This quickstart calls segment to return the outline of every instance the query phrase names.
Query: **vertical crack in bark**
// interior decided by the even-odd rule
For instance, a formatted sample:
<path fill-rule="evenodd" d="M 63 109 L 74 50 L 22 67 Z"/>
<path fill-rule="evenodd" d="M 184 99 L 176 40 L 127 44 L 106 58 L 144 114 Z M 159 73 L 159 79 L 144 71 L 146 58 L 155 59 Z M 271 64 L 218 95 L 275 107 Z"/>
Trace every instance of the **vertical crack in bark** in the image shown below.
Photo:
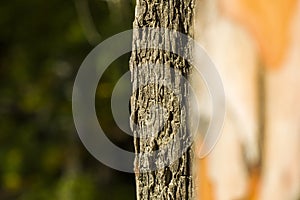
<path fill-rule="evenodd" d="M 133 93 L 131 99 L 131 126 L 135 136 L 134 140 L 136 155 L 141 152 L 145 153 L 149 153 L 162 148 L 171 141 L 176 141 L 171 148 L 161 152 L 164 155 L 158 155 L 159 159 L 155 160 L 145 157 L 136 157 L 135 163 L 137 194 L 137 199 L 193 199 L 194 194 L 192 176 L 191 162 L 193 157 L 193 152 L 191 147 L 178 159 L 169 166 L 164 166 L 164 163 L 170 162 L 191 137 L 188 126 L 189 104 L 187 96 L 189 92 L 187 83 L 182 80 L 182 76 L 187 77 L 190 71 L 190 67 L 187 61 L 177 55 L 164 51 L 156 49 L 138 49 L 133 51 L 130 61 L 130 68 L 132 77 Z M 135 19 L 133 24 L 134 28 L 143 28 L 148 27 L 172 29 L 191 36 L 193 28 L 192 20 L 194 5 L 194 0 L 137 0 Z M 171 47 L 171 49 L 179 49 L 186 55 L 191 54 L 192 48 L 189 44 L 179 40 L 181 38 L 171 38 L 168 34 L 162 35 L 143 29 L 143 32 L 134 31 L 133 38 L 133 47 L 137 47 L 141 44 L 146 44 L 150 48 L 152 42 L 162 47 Z M 153 167 L 160 169 L 150 172 L 142 172 Z M 136 136 L 142 136 L 140 139 Z"/>

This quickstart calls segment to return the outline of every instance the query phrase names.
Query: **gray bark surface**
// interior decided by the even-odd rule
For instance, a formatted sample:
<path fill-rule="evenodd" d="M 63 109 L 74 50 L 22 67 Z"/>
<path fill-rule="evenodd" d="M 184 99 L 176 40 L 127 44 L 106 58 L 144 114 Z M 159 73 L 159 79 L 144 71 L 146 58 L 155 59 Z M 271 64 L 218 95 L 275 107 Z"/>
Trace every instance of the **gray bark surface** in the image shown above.
<path fill-rule="evenodd" d="M 135 137 L 134 142 L 136 154 L 135 163 L 137 200 L 160 199 L 193 199 L 194 195 L 194 183 L 192 177 L 192 169 L 193 151 L 191 146 L 176 160 L 172 163 L 172 158 L 176 157 L 187 141 L 191 140 L 191 136 L 189 132 L 189 104 L 188 99 L 189 89 L 187 84 L 181 77 L 188 77 L 191 68 L 187 61 L 177 55 L 173 54 L 169 52 L 156 49 L 137 49 L 132 52 L 130 63 L 130 67 L 132 78 L 133 91 L 131 99 L 131 125 Z M 194 0 L 169 0 L 161 1 L 149 0 L 137 0 L 134 28 L 156 27 L 172 29 L 188 35 L 192 36 L 192 21 L 194 5 Z M 191 54 L 192 48 L 190 44 L 177 38 L 171 38 L 167 35 L 161 36 L 145 29 L 143 32 L 134 31 L 133 38 L 133 50 L 138 44 L 145 43 L 149 46 L 153 43 L 163 46 L 169 45 L 173 48 L 178 48 L 186 54 Z M 171 141 L 175 142 L 170 149 L 166 149 L 162 151 L 157 155 L 159 159 L 153 160 L 149 157 L 139 157 L 138 152 L 149 153 L 154 151 L 163 149 Z M 148 172 L 152 168 L 160 168 L 157 170 Z M 171 163 L 172 164 L 164 166 L 164 163 Z M 162 80 L 167 83 L 162 85 Z M 156 109 L 157 106 L 163 109 Z"/>

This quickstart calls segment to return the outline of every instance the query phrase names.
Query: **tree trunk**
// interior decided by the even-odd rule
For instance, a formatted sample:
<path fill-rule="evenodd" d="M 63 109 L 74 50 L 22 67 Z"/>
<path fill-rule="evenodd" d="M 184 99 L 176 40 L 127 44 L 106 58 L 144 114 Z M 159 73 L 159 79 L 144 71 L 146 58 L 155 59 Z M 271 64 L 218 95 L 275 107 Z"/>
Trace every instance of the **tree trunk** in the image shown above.
<path fill-rule="evenodd" d="M 191 137 L 188 124 L 189 108 L 188 96 L 189 92 L 187 83 L 181 77 L 187 77 L 190 71 L 190 67 L 187 61 L 175 54 L 170 52 L 156 49 L 138 49 L 140 44 L 145 44 L 153 47 L 153 41 L 156 45 L 164 47 L 168 45 L 179 49 L 186 54 L 191 54 L 191 45 L 184 41 L 180 41 L 180 38 L 174 38 L 158 34 L 145 27 L 158 28 L 165 28 L 175 30 L 185 34 L 192 35 L 192 20 L 194 4 L 194 0 L 167 0 L 163 1 L 145 0 L 137 0 L 136 11 L 135 15 L 134 28 L 142 29 L 142 31 L 134 30 L 133 37 L 133 49 L 130 63 L 130 67 L 132 78 L 133 91 L 131 99 L 131 126 L 133 130 L 136 155 L 135 163 L 137 199 L 193 199 L 194 193 L 194 185 L 192 177 L 192 169 L 193 151 L 191 146 L 177 159 L 173 163 L 173 158 L 176 157 L 187 141 L 191 141 Z M 140 152 L 148 155 L 157 150 L 161 150 L 157 155 L 157 160 L 151 157 L 139 156 Z M 170 149 L 164 149 L 171 141 L 174 142 Z"/>
<path fill-rule="evenodd" d="M 300 0 L 271 1 L 272 2 L 256 0 L 206 0 L 196 2 L 195 21 L 195 40 L 202 44 L 216 65 L 223 81 L 227 101 L 226 116 L 224 123 L 222 136 L 209 156 L 199 162 L 201 166 L 198 170 L 197 191 L 199 200 L 230 200 L 235 199 L 258 200 L 300 200 L 300 127 L 299 123 L 300 97 L 299 93 L 300 87 L 300 61 L 299 57 L 300 47 Z M 206 115 L 204 110 L 200 115 Z"/>

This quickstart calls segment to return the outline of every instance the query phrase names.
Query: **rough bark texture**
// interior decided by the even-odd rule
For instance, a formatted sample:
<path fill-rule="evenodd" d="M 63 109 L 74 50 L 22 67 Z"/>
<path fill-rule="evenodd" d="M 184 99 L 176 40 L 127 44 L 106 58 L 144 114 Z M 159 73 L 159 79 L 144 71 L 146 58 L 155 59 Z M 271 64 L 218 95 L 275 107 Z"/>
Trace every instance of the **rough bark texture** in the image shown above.
<path fill-rule="evenodd" d="M 156 49 L 133 50 L 130 62 L 130 66 L 132 77 L 133 93 L 131 99 L 131 124 L 135 137 L 135 147 L 136 155 L 135 165 L 136 177 L 137 199 L 193 199 L 194 193 L 193 189 L 194 185 L 192 178 L 192 167 L 191 162 L 193 158 L 192 146 L 188 148 L 179 159 L 167 166 L 163 164 L 172 162 L 172 158 L 176 157 L 187 141 L 191 140 L 188 123 L 189 108 L 188 98 L 189 90 L 187 84 L 183 81 L 182 76 L 187 77 L 190 71 L 190 67 L 187 61 L 177 55 L 173 54 L 169 52 Z M 137 0 L 134 28 L 156 27 L 172 29 L 188 35 L 192 35 L 192 20 L 194 4 L 194 0 Z M 191 54 L 192 46 L 177 38 L 171 38 L 167 35 L 161 36 L 145 29 L 143 32 L 134 31 L 133 38 L 133 49 L 142 43 L 146 43 L 148 47 L 153 42 L 163 47 L 167 45 L 181 50 L 185 54 Z M 141 152 L 148 153 L 159 149 L 163 149 L 171 141 L 175 141 L 170 149 L 166 149 L 160 152 L 156 161 L 146 157 L 141 158 L 137 154 Z M 152 168 L 160 168 L 157 170 L 148 172 Z"/>

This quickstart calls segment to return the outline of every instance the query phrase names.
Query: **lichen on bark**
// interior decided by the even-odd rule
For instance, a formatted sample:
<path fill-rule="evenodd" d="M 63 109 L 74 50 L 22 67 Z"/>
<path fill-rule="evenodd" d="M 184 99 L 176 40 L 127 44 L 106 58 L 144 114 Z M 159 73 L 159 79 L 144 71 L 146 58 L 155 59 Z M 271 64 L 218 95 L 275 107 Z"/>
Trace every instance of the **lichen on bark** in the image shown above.
<path fill-rule="evenodd" d="M 130 61 L 130 66 L 133 90 L 131 100 L 131 125 L 135 137 L 134 142 L 136 154 L 135 164 L 137 195 L 137 200 L 156 199 L 192 199 L 194 196 L 194 185 L 192 177 L 192 167 L 193 151 L 191 146 L 176 160 L 172 162 L 173 158 L 179 153 L 187 141 L 191 140 L 191 136 L 188 123 L 189 109 L 189 88 L 187 83 L 182 77 L 188 77 L 191 68 L 188 62 L 181 57 L 173 53 L 155 48 L 141 49 L 136 48 L 141 44 L 151 47 L 159 46 L 162 48 L 167 46 L 171 49 L 179 49 L 184 54 L 192 54 L 192 48 L 190 44 L 177 38 L 170 37 L 169 33 L 159 34 L 146 28 L 162 28 L 171 29 L 192 36 L 193 25 L 192 21 L 194 5 L 194 0 L 137 0 L 134 24 L 134 28 L 143 30 L 134 30 L 133 37 L 133 49 Z M 162 149 L 173 140 L 171 148 L 161 151 L 158 159 L 152 161 L 150 157 L 138 157 L 139 153 L 150 153 L 159 149 Z M 154 171 L 150 171 L 154 168 L 158 169 Z M 165 166 L 165 163 L 171 164 Z"/>

